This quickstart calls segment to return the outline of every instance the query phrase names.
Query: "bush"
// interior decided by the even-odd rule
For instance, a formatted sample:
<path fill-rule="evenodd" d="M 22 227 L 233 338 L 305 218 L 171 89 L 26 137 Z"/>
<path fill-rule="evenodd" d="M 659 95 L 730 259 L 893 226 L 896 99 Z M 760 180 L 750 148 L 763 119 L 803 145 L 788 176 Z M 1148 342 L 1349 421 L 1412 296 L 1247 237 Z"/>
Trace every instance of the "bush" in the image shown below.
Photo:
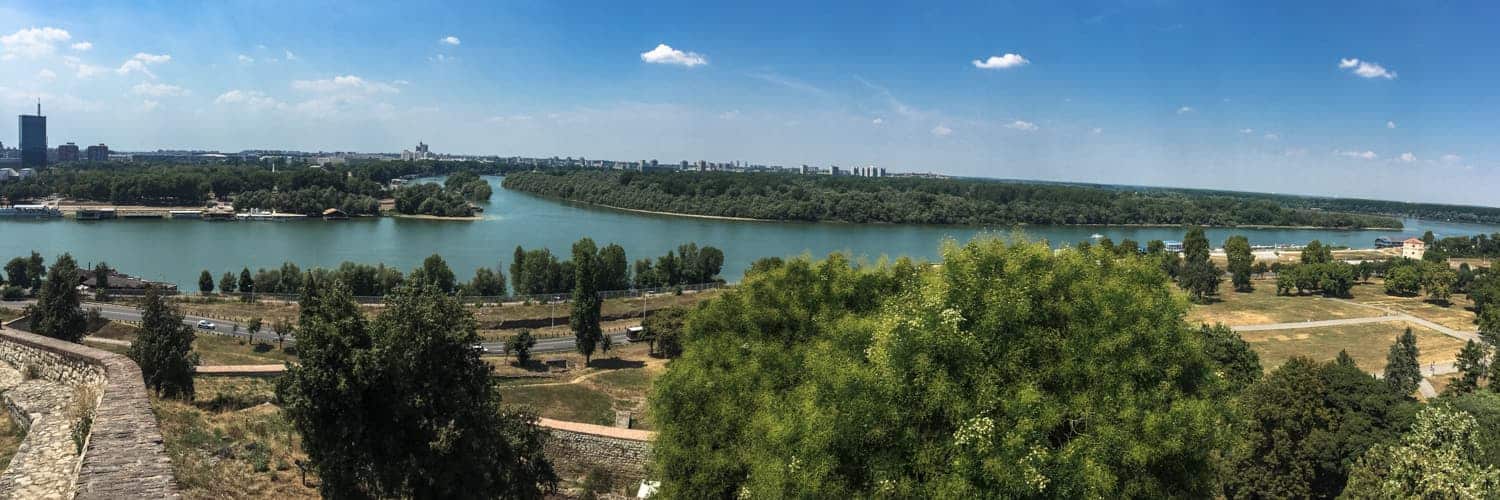
<path fill-rule="evenodd" d="M 12 285 L 10 286 L 5 286 L 2 293 L 0 291 L 0 299 L 12 301 L 17 300 L 23 300 L 26 296 L 26 291 L 21 287 Z"/>

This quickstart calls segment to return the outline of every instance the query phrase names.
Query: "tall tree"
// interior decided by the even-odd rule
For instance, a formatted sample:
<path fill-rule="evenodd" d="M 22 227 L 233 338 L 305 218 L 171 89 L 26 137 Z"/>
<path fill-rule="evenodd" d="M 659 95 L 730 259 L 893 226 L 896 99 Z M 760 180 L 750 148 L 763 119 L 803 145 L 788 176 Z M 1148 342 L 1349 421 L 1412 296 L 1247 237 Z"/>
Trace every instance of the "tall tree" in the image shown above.
<path fill-rule="evenodd" d="M 1203 324 L 1199 328 L 1205 352 L 1209 358 L 1217 364 L 1220 376 L 1228 382 L 1231 391 L 1237 393 L 1260 379 L 1262 375 L 1262 367 L 1257 353 L 1231 328 L 1222 324 L 1209 325 Z"/>
<path fill-rule="evenodd" d="M 111 271 L 106 262 L 101 261 L 92 269 L 92 274 L 95 280 L 95 300 L 100 301 L 109 301 L 109 276 Z"/>
<path fill-rule="evenodd" d="M 1419 360 L 1419 351 L 1413 331 L 1409 326 L 1396 340 L 1390 347 L 1387 358 L 1387 365 L 1384 371 L 1384 379 L 1394 392 L 1408 397 L 1416 390 L 1422 379 Z"/>
<path fill-rule="evenodd" d="M 456 276 L 439 254 L 432 254 L 424 260 L 420 270 L 422 279 L 438 288 L 445 293 L 452 293 L 456 287 Z"/>
<path fill-rule="evenodd" d="M 87 330 L 87 317 L 80 304 L 80 299 L 77 287 L 81 281 L 76 262 L 69 254 L 65 253 L 47 270 L 47 277 L 38 294 L 36 303 L 28 308 L 28 314 L 32 319 L 32 329 L 39 334 L 72 342 L 80 342 Z"/>
<path fill-rule="evenodd" d="M 486 267 L 480 267 L 475 269 L 475 275 L 468 284 L 467 289 L 472 295 L 487 297 L 505 295 L 505 286 L 504 275 Z"/>
<path fill-rule="evenodd" d="M 337 283 L 330 289 L 317 284 L 304 286 L 305 298 L 298 346 L 301 363 L 291 366 L 277 387 L 288 415 L 303 437 L 304 447 L 320 477 L 320 492 L 328 498 L 539 498 L 554 491 L 557 479 L 542 451 L 543 434 L 533 414 L 502 406 L 490 368 L 469 346 L 479 340 L 473 315 L 456 299 L 431 283 L 413 282 L 388 295 L 387 309 L 367 324 L 347 290 Z"/>
<path fill-rule="evenodd" d="M 569 324 L 576 337 L 576 348 L 585 358 L 585 366 L 588 365 L 602 335 L 599 322 L 602 304 L 598 294 L 597 281 L 597 252 L 594 242 L 587 237 L 575 243 L 572 248 L 575 280 L 572 297 Z"/>
<path fill-rule="evenodd" d="M 1245 292 L 1252 290 L 1251 281 L 1251 275 L 1255 259 L 1248 240 L 1244 235 L 1235 235 L 1227 238 L 1224 244 L 1227 260 L 1227 266 L 1232 278 L 1232 282 L 1236 291 Z"/>
<path fill-rule="evenodd" d="M 242 268 L 238 281 L 238 286 L 239 292 L 248 294 L 256 292 L 255 282 L 248 268 Z"/>
<path fill-rule="evenodd" d="M 1202 228 L 1192 228 L 1186 235 L 1184 239 L 1184 262 L 1182 270 L 1178 278 L 1180 285 L 1190 294 L 1194 301 L 1201 302 L 1217 292 L 1218 285 L 1222 280 L 1221 272 L 1210 260 L 1210 248 Z"/>
<path fill-rule="evenodd" d="M 167 303 L 160 290 L 154 286 L 148 286 L 145 293 L 140 333 L 130 345 L 128 355 L 140 367 L 145 384 L 160 397 L 177 398 L 191 400 L 195 392 L 193 376 L 199 361 L 199 354 L 191 350 L 194 337 L 193 329 L 185 324 L 183 314 L 174 306 Z"/>
<path fill-rule="evenodd" d="M 237 281 L 233 273 L 226 271 L 221 277 L 219 281 L 219 289 L 221 294 L 233 294 L 238 287 Z"/>
<path fill-rule="evenodd" d="M 510 278 L 511 284 L 514 288 L 517 295 L 530 294 L 528 282 L 523 275 L 525 268 L 526 253 L 520 245 L 517 245 L 513 253 L 512 261 L 509 267 Z"/>
<path fill-rule="evenodd" d="M 1412 429 L 1395 443 L 1378 445 L 1361 458 L 1355 468 L 1343 497 L 1356 500 L 1400 498 L 1443 499 L 1491 499 L 1500 489 L 1500 471 L 1492 465 L 1483 464 L 1478 461 L 1482 448 L 1479 438 L 1481 431 L 1474 417 L 1466 413 L 1440 405 L 1432 405 L 1420 411 Z"/>
<path fill-rule="evenodd" d="M 31 251 L 26 261 L 26 274 L 30 279 L 30 283 L 29 288 L 35 291 L 40 289 L 43 284 L 43 277 L 48 276 L 48 270 L 45 266 L 43 257 L 37 251 Z M 76 268 L 76 262 L 74 267 Z"/>
<path fill-rule="evenodd" d="M 1458 378 L 1450 382 L 1445 389 L 1445 393 L 1464 394 L 1477 390 L 1488 371 L 1489 346 L 1481 341 L 1469 340 L 1457 356 L 1455 364 L 1459 374 Z"/>
<path fill-rule="evenodd" d="M 1228 444 L 1228 418 L 1222 385 L 1164 276 L 1144 259 L 1115 259 L 1096 249 L 1087 255 L 1071 250 L 1055 253 L 1045 245 L 982 238 L 962 246 L 946 245 L 941 267 L 899 261 L 887 266 L 854 266 L 841 254 L 816 263 L 801 258 L 748 276 L 740 286 L 694 308 L 685 324 L 685 350 L 654 383 L 650 409 L 659 424 L 652 469 L 666 497 L 845 498 L 1209 497 L 1213 495 L 1215 451 Z M 1055 335 L 1057 325 L 1067 325 L 1068 335 Z"/>
<path fill-rule="evenodd" d="M 598 255 L 599 273 L 598 287 L 604 291 L 626 290 L 630 288 L 629 265 L 625 251 L 620 245 L 612 243 L 601 248 Z"/>
<path fill-rule="evenodd" d="M 1313 240 L 1304 247 L 1301 253 L 1301 262 L 1304 264 L 1314 264 L 1332 262 L 1331 248 L 1324 245 L 1318 240 Z"/>
<path fill-rule="evenodd" d="M 6 264 L 5 269 L 7 281 L 10 285 L 22 288 L 31 289 L 31 285 L 32 281 L 27 273 L 27 260 L 20 257 L 15 257 Z"/>
<path fill-rule="evenodd" d="M 208 270 L 204 269 L 200 274 L 198 281 L 199 291 L 203 294 L 208 294 L 213 292 L 215 285 L 214 279 Z"/>

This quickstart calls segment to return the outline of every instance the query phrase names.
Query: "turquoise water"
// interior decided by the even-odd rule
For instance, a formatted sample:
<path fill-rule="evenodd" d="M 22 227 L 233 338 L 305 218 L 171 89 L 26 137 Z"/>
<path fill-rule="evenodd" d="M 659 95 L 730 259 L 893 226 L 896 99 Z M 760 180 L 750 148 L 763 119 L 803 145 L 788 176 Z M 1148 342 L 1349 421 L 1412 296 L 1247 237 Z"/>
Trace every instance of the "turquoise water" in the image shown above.
<path fill-rule="evenodd" d="M 276 266 L 289 260 L 303 267 L 332 267 L 343 261 L 381 262 L 408 270 L 430 254 L 440 253 L 465 281 L 477 267 L 508 265 L 514 246 L 550 248 L 556 255 L 567 256 L 574 241 L 589 236 L 602 245 L 613 242 L 624 246 L 630 259 L 658 256 L 686 241 L 719 247 L 725 254 L 724 278 L 735 282 L 753 259 L 766 256 L 824 255 L 840 250 L 870 259 L 886 256 L 936 257 L 943 238 L 967 239 L 981 232 L 1009 233 L 1012 228 L 731 221 L 633 213 L 578 205 L 505 190 L 491 177 L 494 192 L 481 221 L 442 221 L 389 218 L 324 221 L 212 223 L 194 220 L 37 221 L 0 218 L 0 256 L 4 260 L 38 250 L 50 261 L 63 252 L 71 252 L 82 265 L 103 260 L 125 273 L 176 283 L 185 290 L 195 289 L 199 270 L 208 269 L 216 278 L 225 271 Z M 1500 226 L 1406 220 L 1404 231 L 1350 231 L 1282 229 L 1209 229 L 1208 237 L 1217 247 L 1229 234 L 1245 234 L 1253 244 L 1304 243 L 1314 239 L 1337 245 L 1371 247 L 1376 236 L 1417 236 L 1430 229 L 1440 236 L 1500 232 Z M 1036 226 L 1023 229 L 1030 238 L 1044 238 L 1055 245 L 1083 241 L 1097 232 L 1118 241 L 1128 237 L 1143 243 L 1152 239 L 1181 240 L 1182 228 Z"/>

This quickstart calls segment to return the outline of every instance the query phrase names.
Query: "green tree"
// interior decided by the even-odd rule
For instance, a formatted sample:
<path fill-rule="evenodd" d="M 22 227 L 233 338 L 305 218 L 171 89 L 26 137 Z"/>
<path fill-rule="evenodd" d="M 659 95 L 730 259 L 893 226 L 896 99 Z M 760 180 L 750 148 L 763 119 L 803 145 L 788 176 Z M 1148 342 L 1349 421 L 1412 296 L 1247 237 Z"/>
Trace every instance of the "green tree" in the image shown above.
<path fill-rule="evenodd" d="M 284 343 L 286 338 L 294 334 L 295 326 L 291 320 L 286 318 L 281 318 L 271 322 L 272 333 L 276 336 L 278 344 L 278 348 L 285 351 L 285 347 Z"/>
<path fill-rule="evenodd" d="M 29 256 L 26 261 L 26 274 L 30 279 L 30 284 L 29 288 L 35 291 L 40 289 L 43 285 L 43 277 L 46 276 L 50 278 L 42 256 L 37 251 L 31 251 Z M 76 268 L 76 262 L 74 267 Z"/>
<path fill-rule="evenodd" d="M 215 284 L 214 280 L 209 271 L 205 269 L 201 272 L 198 280 L 199 292 L 205 295 L 213 292 Z"/>
<path fill-rule="evenodd" d="M 103 302 L 109 300 L 109 275 L 111 271 L 106 262 L 101 261 L 100 263 L 96 264 L 92 272 L 95 282 L 95 300 Z"/>
<path fill-rule="evenodd" d="M 506 290 L 505 286 L 504 275 L 489 268 L 485 267 L 480 267 L 475 269 L 475 274 L 467 286 L 468 292 L 476 296 L 489 297 L 504 296 Z"/>
<path fill-rule="evenodd" d="M 687 318 L 684 352 L 653 385 L 650 408 L 660 431 L 653 447 L 653 473 L 667 498 L 823 498 L 1208 497 L 1214 491 L 1213 458 L 1228 441 L 1222 385 L 1193 330 L 1182 322 L 1185 309 L 1153 264 L 1143 259 L 1115 259 L 1096 248 L 1087 255 L 1070 250 L 1055 254 L 1046 245 L 979 238 L 963 246 L 946 244 L 941 268 L 901 260 L 893 265 L 856 267 L 837 253 L 820 263 L 794 258 L 778 268 L 748 275 L 740 286 L 698 306 Z"/>
<path fill-rule="evenodd" d="M 1385 292 L 1390 295 L 1409 296 L 1415 296 L 1420 290 L 1421 284 L 1420 275 L 1415 266 L 1407 265 L 1393 267 L 1385 276 Z"/>
<path fill-rule="evenodd" d="M 32 289 L 32 281 L 27 272 L 27 260 L 20 257 L 12 258 L 6 265 L 5 270 L 7 277 L 7 281 L 10 285 L 28 289 Z"/>
<path fill-rule="evenodd" d="M 1303 357 L 1293 357 L 1240 395 L 1238 407 L 1243 418 L 1240 445 L 1229 448 L 1223 479 L 1225 498 L 1336 498 L 1345 487 L 1351 464 L 1374 444 L 1395 438 L 1409 425 L 1416 403 L 1394 393 L 1383 383 L 1361 370 L 1346 353 L 1341 352 L 1337 361 L 1322 364 Z"/>
<path fill-rule="evenodd" d="M 1455 364 L 1460 374 L 1458 378 L 1450 382 L 1445 389 L 1445 393 L 1462 394 L 1469 393 L 1477 390 L 1488 371 L 1488 359 L 1490 350 L 1487 344 L 1473 340 L 1469 340 L 1458 354 Z"/>
<path fill-rule="evenodd" d="M 329 498 L 537 498 L 554 491 L 557 479 L 542 451 L 543 433 L 534 414 L 502 406 L 490 368 L 470 346 L 479 340 L 473 315 L 455 298 L 427 282 L 413 282 L 387 295 L 387 307 L 374 321 L 366 321 L 346 286 L 310 280 L 304 286 L 298 342 L 300 364 L 291 365 L 278 384 L 278 395 L 290 420 L 303 437 L 303 445 L 320 479 L 320 493 Z"/>
<path fill-rule="evenodd" d="M 445 293 L 451 293 L 455 290 L 456 284 L 456 276 L 439 254 L 432 254 L 424 260 L 420 270 L 420 278 L 426 282 L 432 284 Z"/>
<path fill-rule="evenodd" d="M 1500 489 L 1500 472 L 1493 466 L 1477 462 L 1482 450 L 1479 438 L 1481 432 L 1474 416 L 1439 405 L 1431 405 L 1420 412 L 1412 429 L 1395 443 L 1377 445 L 1361 458 L 1351 474 L 1344 498 L 1355 499 L 1421 498 L 1425 499 L 1454 498 L 1472 499 L 1493 498 Z"/>
<path fill-rule="evenodd" d="M 569 320 L 570 329 L 575 333 L 577 350 L 585 357 L 585 366 L 587 366 L 602 336 L 599 324 L 602 304 L 598 294 L 597 281 L 597 252 L 594 242 L 587 237 L 575 243 L 572 250 L 575 276 Z"/>
<path fill-rule="evenodd" d="M 240 293 L 247 294 L 255 293 L 255 282 L 248 268 L 242 268 L 238 281 L 238 288 Z"/>
<path fill-rule="evenodd" d="M 626 290 L 630 288 L 629 270 L 627 256 L 622 246 L 615 244 L 610 244 L 600 249 L 598 257 L 598 285 L 601 290 L 611 291 L 620 290 Z"/>
<path fill-rule="evenodd" d="M 1384 371 L 1384 379 L 1395 393 L 1406 396 L 1411 394 L 1416 390 L 1422 379 L 1419 360 L 1419 352 L 1413 330 L 1409 326 L 1396 340 L 1390 347 L 1387 358 L 1387 365 Z"/>
<path fill-rule="evenodd" d="M 1318 240 L 1311 240 L 1303 249 L 1300 255 L 1302 264 L 1315 264 L 1332 262 L 1331 248 L 1324 245 Z"/>
<path fill-rule="evenodd" d="M 238 287 L 237 281 L 233 273 L 226 271 L 221 277 L 219 281 L 219 289 L 221 294 L 233 294 Z"/>
<path fill-rule="evenodd" d="M 1210 296 L 1215 294 L 1222 279 L 1221 272 L 1209 259 L 1210 253 L 1209 245 L 1202 228 L 1192 228 L 1184 238 L 1184 261 L 1181 272 L 1178 277 L 1179 285 L 1187 291 L 1195 302 L 1203 302 Z"/>
<path fill-rule="evenodd" d="M 158 288 L 148 285 L 143 301 L 141 330 L 130 346 L 127 354 L 140 368 L 145 385 L 159 396 L 191 400 L 195 393 L 193 376 L 199 361 L 199 354 L 191 350 L 195 336 L 192 328 L 185 324 L 183 315 L 175 306 L 168 304 Z"/>
<path fill-rule="evenodd" d="M 1430 301 L 1440 304 L 1448 304 L 1451 297 L 1453 287 L 1457 280 L 1457 275 L 1446 264 L 1437 264 L 1425 263 L 1422 268 L 1421 275 L 1422 285 L 1427 294 Z"/>
<path fill-rule="evenodd" d="M 252 317 L 248 322 L 246 328 L 248 340 L 253 344 L 255 341 L 255 337 L 262 329 L 264 325 L 262 318 L 258 317 Z"/>
<path fill-rule="evenodd" d="M 76 262 L 69 254 L 65 253 L 47 270 L 46 278 L 37 296 L 37 302 L 28 308 L 28 314 L 32 319 L 32 328 L 35 333 L 71 342 L 80 342 L 86 332 L 88 324 L 87 317 L 81 307 L 77 286 L 81 281 Z"/>
<path fill-rule="evenodd" d="M 669 308 L 654 312 L 643 319 L 642 324 L 648 343 L 648 348 L 652 354 L 667 358 L 675 358 L 681 356 L 683 342 L 682 333 L 689 308 L 680 306 Z"/>
<path fill-rule="evenodd" d="M 1216 363 L 1218 373 L 1229 385 L 1231 391 L 1237 393 L 1259 380 L 1262 375 L 1262 367 L 1257 353 L 1231 328 L 1222 324 L 1209 325 L 1203 324 L 1199 329 L 1205 352 L 1210 360 Z"/>
<path fill-rule="evenodd" d="M 1251 283 L 1251 276 L 1255 259 L 1251 251 L 1250 243 L 1244 235 L 1234 235 L 1225 240 L 1224 247 L 1226 253 L 1228 270 L 1232 277 L 1232 282 L 1236 291 L 1245 292 L 1253 290 Z"/>
<path fill-rule="evenodd" d="M 525 366 L 529 364 L 530 358 L 530 351 L 536 344 L 536 339 L 531 333 L 529 329 L 523 329 L 516 334 L 510 337 L 506 342 L 506 350 L 516 356 L 518 366 Z"/>

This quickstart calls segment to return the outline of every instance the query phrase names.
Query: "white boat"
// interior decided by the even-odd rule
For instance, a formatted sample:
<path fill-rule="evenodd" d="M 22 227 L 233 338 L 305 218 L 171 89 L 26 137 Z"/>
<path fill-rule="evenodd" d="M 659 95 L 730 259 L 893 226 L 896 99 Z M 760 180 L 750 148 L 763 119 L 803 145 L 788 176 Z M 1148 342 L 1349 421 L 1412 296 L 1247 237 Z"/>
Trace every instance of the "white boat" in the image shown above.
<path fill-rule="evenodd" d="M 0 217 L 35 218 L 55 218 L 63 216 L 60 210 L 46 205 L 13 205 L 8 207 L 0 207 Z"/>
<path fill-rule="evenodd" d="M 1091 235 L 1092 240 L 1093 239 L 1102 239 L 1104 236 L 1102 234 L 1096 233 Z"/>

